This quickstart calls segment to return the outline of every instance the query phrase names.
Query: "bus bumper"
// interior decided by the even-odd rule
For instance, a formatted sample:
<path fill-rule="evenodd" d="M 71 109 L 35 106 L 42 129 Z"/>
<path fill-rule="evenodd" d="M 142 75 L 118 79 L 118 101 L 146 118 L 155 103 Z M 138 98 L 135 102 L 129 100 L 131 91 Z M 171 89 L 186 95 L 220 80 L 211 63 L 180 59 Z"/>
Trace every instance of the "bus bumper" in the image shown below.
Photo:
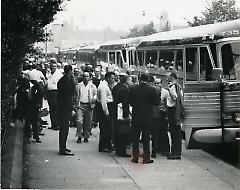
<path fill-rule="evenodd" d="M 203 129 L 195 131 L 192 136 L 195 141 L 201 143 L 222 143 L 222 141 L 225 143 L 230 143 L 234 142 L 239 141 L 240 137 L 239 136 L 240 132 L 240 128 L 225 128 L 223 131 L 223 139 L 222 136 L 222 129 Z"/>

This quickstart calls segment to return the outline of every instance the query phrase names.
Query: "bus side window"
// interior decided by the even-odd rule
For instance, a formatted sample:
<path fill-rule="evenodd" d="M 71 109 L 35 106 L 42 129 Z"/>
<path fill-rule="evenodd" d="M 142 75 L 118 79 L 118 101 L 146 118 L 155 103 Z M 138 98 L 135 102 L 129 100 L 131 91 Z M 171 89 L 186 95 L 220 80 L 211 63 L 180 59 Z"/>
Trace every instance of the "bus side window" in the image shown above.
<path fill-rule="evenodd" d="M 211 75 L 212 77 L 212 66 L 208 51 L 206 47 L 201 47 L 200 50 L 200 80 L 206 81 L 210 81 L 212 79 Z"/>
<path fill-rule="evenodd" d="M 139 66 L 143 66 L 144 60 L 144 52 L 143 51 L 139 51 L 138 53 L 137 51 L 137 54 L 139 62 Z"/>
<path fill-rule="evenodd" d="M 186 81 L 198 81 L 198 55 L 197 48 L 186 48 Z"/>

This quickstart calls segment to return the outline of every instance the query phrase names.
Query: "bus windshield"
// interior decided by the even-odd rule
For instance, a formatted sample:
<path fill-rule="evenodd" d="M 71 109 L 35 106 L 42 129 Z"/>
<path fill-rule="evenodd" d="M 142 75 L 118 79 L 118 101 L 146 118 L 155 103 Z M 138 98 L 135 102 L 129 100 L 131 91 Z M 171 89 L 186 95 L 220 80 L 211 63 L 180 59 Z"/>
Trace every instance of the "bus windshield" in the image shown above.
<path fill-rule="evenodd" d="M 240 80 L 240 42 L 235 42 L 231 43 L 225 44 L 221 47 L 222 60 L 222 64 L 223 68 L 224 78 L 228 80 Z"/>

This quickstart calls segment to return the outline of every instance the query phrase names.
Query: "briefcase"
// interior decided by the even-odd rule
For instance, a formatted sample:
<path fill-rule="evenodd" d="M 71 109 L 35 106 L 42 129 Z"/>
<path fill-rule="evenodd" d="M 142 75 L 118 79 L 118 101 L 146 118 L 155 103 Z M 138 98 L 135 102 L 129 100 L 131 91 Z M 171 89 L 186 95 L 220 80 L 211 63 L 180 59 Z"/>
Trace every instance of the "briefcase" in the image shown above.
<path fill-rule="evenodd" d="M 131 136 L 132 132 L 132 128 L 130 120 L 120 119 L 118 119 L 116 123 L 118 131 L 119 136 L 120 135 L 124 135 Z"/>

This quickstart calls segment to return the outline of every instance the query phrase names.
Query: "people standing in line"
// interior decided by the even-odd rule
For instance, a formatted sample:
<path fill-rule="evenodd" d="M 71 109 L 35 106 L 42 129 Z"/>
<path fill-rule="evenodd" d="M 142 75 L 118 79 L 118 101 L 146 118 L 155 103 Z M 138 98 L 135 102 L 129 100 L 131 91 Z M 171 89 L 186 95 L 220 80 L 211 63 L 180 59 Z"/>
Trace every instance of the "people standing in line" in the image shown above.
<path fill-rule="evenodd" d="M 139 155 L 139 138 L 141 133 L 142 133 L 143 145 L 143 164 L 153 163 L 153 160 L 150 159 L 150 133 L 152 121 L 152 107 L 155 106 L 159 105 L 160 100 L 157 96 L 156 89 L 149 84 L 148 85 L 149 80 L 149 76 L 147 73 L 143 73 L 140 77 L 140 84 L 131 87 L 129 93 L 129 102 L 132 107 L 132 116 L 133 138 L 133 143 L 132 145 L 133 157 L 131 161 L 135 163 L 138 163 Z"/>
<path fill-rule="evenodd" d="M 93 110 L 95 106 L 95 104 L 97 97 L 97 89 L 95 85 L 90 81 L 90 76 L 89 72 L 84 72 L 83 75 L 83 81 L 77 85 L 76 90 L 76 123 L 77 129 L 76 134 L 77 138 L 78 136 L 77 143 L 81 143 L 82 139 L 83 138 L 84 138 L 84 142 L 88 142 L 89 137 L 91 130 L 91 126 Z"/>
<path fill-rule="evenodd" d="M 58 103 L 57 89 L 58 91 L 57 84 L 58 82 L 63 75 L 62 74 L 57 68 L 57 64 L 56 59 L 51 59 L 50 61 L 50 65 L 51 73 L 47 74 L 46 79 L 47 77 L 47 99 L 49 106 L 50 114 L 51 126 L 49 129 L 59 130 L 59 123 L 58 110 L 58 106 L 57 101 Z"/>
<path fill-rule="evenodd" d="M 183 92 L 181 86 L 178 84 L 177 79 L 177 74 L 173 71 L 169 76 L 168 81 L 169 79 L 169 85 L 167 91 L 168 89 L 169 95 L 167 100 L 168 114 L 168 121 L 172 144 L 171 145 L 171 154 L 166 158 L 171 159 L 181 159 L 182 144 L 181 127 L 180 125 L 182 121 L 183 117 Z"/>
<path fill-rule="evenodd" d="M 112 93 L 109 87 L 111 85 L 114 83 L 115 76 L 113 72 L 107 72 L 105 76 L 105 80 L 102 81 L 99 86 L 97 90 L 97 104 L 96 102 L 97 109 L 97 113 L 99 120 L 100 137 L 99 138 L 99 152 L 111 152 L 112 150 L 111 138 L 112 136 L 112 120 L 113 100 Z"/>
<path fill-rule="evenodd" d="M 132 156 L 127 154 L 126 147 L 129 142 L 129 138 L 132 134 L 122 134 L 120 133 L 121 121 L 117 119 L 122 117 L 124 123 L 125 122 L 130 123 L 130 114 L 128 98 L 129 88 L 130 76 L 124 73 L 120 73 L 120 82 L 116 85 L 114 86 L 112 91 L 114 102 L 113 126 L 114 134 L 114 144 L 116 152 L 116 155 L 122 157 L 130 157 Z M 122 112 L 118 112 L 119 104 L 121 104 L 121 106 Z"/>
<path fill-rule="evenodd" d="M 69 131 L 70 120 L 73 108 L 73 101 L 75 90 L 75 86 L 72 75 L 72 66 L 67 64 L 64 68 L 64 76 L 58 81 L 57 86 L 58 90 L 57 95 L 60 122 L 59 129 L 59 154 L 62 155 L 70 155 L 70 156 L 74 155 L 71 151 L 70 149 L 66 148 L 66 144 Z"/>

